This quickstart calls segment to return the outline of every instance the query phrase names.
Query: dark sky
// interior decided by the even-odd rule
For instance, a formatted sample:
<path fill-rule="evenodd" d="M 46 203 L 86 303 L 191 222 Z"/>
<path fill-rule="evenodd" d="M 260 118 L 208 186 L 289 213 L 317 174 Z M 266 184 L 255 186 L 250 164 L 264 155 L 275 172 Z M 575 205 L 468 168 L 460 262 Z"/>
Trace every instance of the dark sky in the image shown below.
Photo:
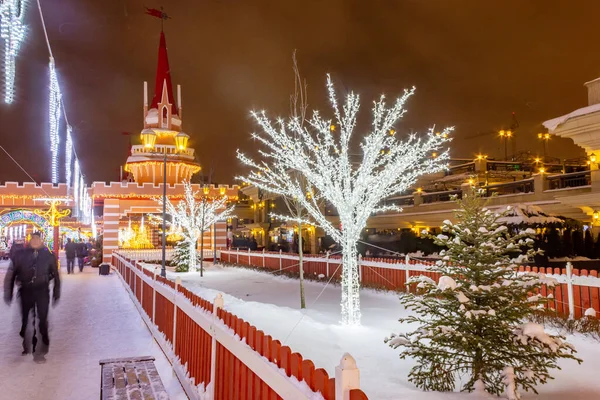
<path fill-rule="evenodd" d="M 513 110 L 518 115 L 517 148 L 542 152 L 536 137 L 542 122 L 588 104 L 583 82 L 600 77 L 600 56 L 597 27 L 591 20 L 600 13 L 600 1 L 444 0 L 271 0 L 169 0 L 162 3 L 172 18 L 165 26 L 173 83 L 183 85 L 183 130 L 190 135 L 204 170 L 214 169 L 213 179 L 224 184 L 242 169 L 235 157 L 236 148 L 250 150 L 254 144 L 248 139 L 255 126 L 248 117 L 250 109 L 267 109 L 276 114 L 288 113 L 288 98 L 293 86 L 290 54 L 297 48 L 300 68 L 309 84 L 309 106 L 325 110 L 324 75 L 330 71 L 341 90 L 355 90 L 362 95 L 363 106 L 369 109 L 372 99 L 382 92 L 394 97 L 406 87 L 417 86 L 417 92 L 408 105 L 409 112 L 397 131 L 423 130 L 432 124 L 457 126 L 451 155 L 466 158 L 480 151 L 501 158 L 504 148 L 494 135 L 465 140 L 472 135 L 509 126 Z M 127 158 L 128 138 L 120 133 L 142 130 L 142 81 L 154 82 L 160 21 L 144 14 L 144 6 L 160 7 L 154 0 L 42 0 L 43 7 L 77 149 L 87 181 L 116 180 L 119 165 Z M 49 141 L 47 133 L 47 53 L 36 6 L 31 1 L 26 16 L 29 31 L 17 61 L 17 101 L 9 106 L 0 103 L 0 142 L 36 179 L 50 181 Z M 571 141 L 554 138 L 549 145 L 549 155 L 573 157 L 582 153 Z M 4 155 L 0 154 L 0 180 L 28 180 Z"/>

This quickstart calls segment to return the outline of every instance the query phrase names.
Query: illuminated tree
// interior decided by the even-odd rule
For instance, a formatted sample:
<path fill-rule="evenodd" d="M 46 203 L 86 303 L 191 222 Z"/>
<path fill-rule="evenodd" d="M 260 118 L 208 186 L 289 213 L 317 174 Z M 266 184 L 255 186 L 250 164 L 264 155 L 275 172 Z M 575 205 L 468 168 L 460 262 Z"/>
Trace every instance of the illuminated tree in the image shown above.
<path fill-rule="evenodd" d="M 203 232 L 209 229 L 211 225 L 224 220 L 231 216 L 235 206 L 227 206 L 228 200 L 226 196 L 213 200 L 208 199 L 206 196 L 200 196 L 198 192 L 194 192 L 192 186 L 189 182 L 184 181 L 184 199 L 175 205 L 167 197 L 166 202 L 167 213 L 171 215 L 172 219 L 172 223 L 178 225 L 181 229 L 181 233 L 183 240 L 189 247 L 189 260 L 191 260 L 190 271 L 197 271 L 197 262 L 198 258 L 197 249 L 197 242 L 202 236 Z M 155 200 L 162 206 L 162 197 Z M 200 271 L 202 276 L 203 272 L 202 267 Z"/>
<path fill-rule="evenodd" d="M 351 143 L 359 108 L 359 96 L 353 93 L 348 95 L 342 108 L 338 103 L 333 84 L 328 75 L 327 87 L 336 125 L 315 111 L 310 119 L 303 121 L 297 116 L 292 115 L 287 121 L 281 118 L 273 122 L 264 111 L 252 114 L 264 133 L 251 136 L 265 147 L 260 152 L 262 160 L 255 161 L 238 151 L 238 158 L 253 170 L 248 175 L 238 178 L 269 192 L 295 199 L 317 224 L 343 247 L 342 296 L 342 323 L 353 325 L 360 323 L 359 277 L 356 245 L 369 217 L 373 213 L 398 208 L 393 206 L 382 206 L 381 202 L 387 197 L 406 190 L 416 183 L 417 178 L 421 175 L 442 170 L 448 157 L 447 151 L 441 152 L 437 158 L 430 157 L 432 152 L 439 152 L 442 145 L 448 141 L 449 128 L 437 134 L 431 129 L 423 138 L 411 133 L 404 139 L 399 139 L 394 129 L 395 124 L 404 114 L 404 103 L 414 93 L 414 89 L 407 91 L 391 106 L 387 106 L 383 96 L 374 103 L 371 130 L 361 138 L 360 155 L 354 158 Z M 337 227 L 326 217 L 320 205 L 325 200 L 336 208 L 340 217 L 341 226 Z M 305 183 L 293 174 L 296 173 L 303 177 Z"/>

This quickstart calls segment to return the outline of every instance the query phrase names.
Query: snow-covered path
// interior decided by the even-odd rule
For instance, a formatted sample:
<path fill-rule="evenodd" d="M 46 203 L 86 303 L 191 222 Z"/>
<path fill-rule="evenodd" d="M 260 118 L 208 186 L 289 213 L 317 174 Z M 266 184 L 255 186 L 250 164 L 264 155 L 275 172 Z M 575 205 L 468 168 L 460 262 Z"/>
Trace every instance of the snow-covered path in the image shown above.
<path fill-rule="evenodd" d="M 308 309 L 304 314 L 299 308 L 299 281 L 247 269 L 210 266 L 202 279 L 198 273 L 168 274 L 170 279 L 180 275 L 184 285 L 202 297 L 212 301 L 218 292 L 223 293 L 225 308 L 286 344 L 332 374 L 344 352 L 348 352 L 354 356 L 360 369 L 361 387 L 371 399 L 384 400 L 461 400 L 474 399 L 470 395 L 455 393 L 423 392 L 417 389 L 406 379 L 413 364 L 412 360 L 400 360 L 397 351 L 391 349 L 382 341 L 388 334 L 405 329 L 396 320 L 407 313 L 394 293 L 361 290 L 362 327 L 344 327 L 339 325 L 340 301 L 340 287 L 319 282 L 305 282 Z M 600 399 L 600 382 L 597 378 L 597 372 L 600 367 L 600 343 L 577 334 L 567 338 L 579 351 L 578 356 L 584 360 L 582 366 L 570 360 L 560 362 L 563 371 L 554 371 L 553 375 L 556 379 L 539 388 L 540 396 L 529 393 L 523 395 L 523 400 L 577 400 Z"/>
<path fill-rule="evenodd" d="M 20 324 L 18 300 L 14 299 L 10 308 L 0 301 L 0 399 L 23 400 L 51 399 L 56 400 L 83 400 L 100 398 L 100 368 L 98 361 L 105 358 L 154 355 L 160 376 L 172 399 L 177 400 L 187 399 L 178 381 L 173 375 L 170 365 L 151 335 L 117 276 L 99 276 L 97 269 L 86 267 L 85 273 L 70 275 L 62 272 L 63 286 L 61 301 L 56 308 L 51 308 L 49 316 L 50 334 L 50 350 L 45 364 L 35 364 L 31 356 L 21 356 L 21 339 L 18 335 Z M 0 263 L 0 277 L 3 281 L 7 263 Z"/>

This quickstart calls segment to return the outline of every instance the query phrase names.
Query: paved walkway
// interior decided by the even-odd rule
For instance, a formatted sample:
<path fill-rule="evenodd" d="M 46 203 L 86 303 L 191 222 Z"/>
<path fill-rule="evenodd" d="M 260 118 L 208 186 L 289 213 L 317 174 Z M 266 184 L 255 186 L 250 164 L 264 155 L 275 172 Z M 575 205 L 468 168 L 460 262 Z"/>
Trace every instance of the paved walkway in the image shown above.
<path fill-rule="evenodd" d="M 173 375 L 170 365 L 151 335 L 117 276 L 99 276 L 97 270 L 87 266 L 84 272 L 71 275 L 62 272 L 63 285 L 61 302 L 50 310 L 49 320 L 51 345 L 46 364 L 35 364 L 31 356 L 21 356 L 21 339 L 18 335 L 20 320 L 18 301 L 13 300 L 13 305 L 9 308 L 0 300 L 0 399 L 23 400 L 75 400 L 98 399 L 100 394 L 100 367 L 97 361 L 107 358 L 151 355 L 156 357 L 156 366 L 172 400 L 187 399 L 178 381 Z M 3 261 L 0 265 L 0 277 L 3 281 L 7 263 Z"/>

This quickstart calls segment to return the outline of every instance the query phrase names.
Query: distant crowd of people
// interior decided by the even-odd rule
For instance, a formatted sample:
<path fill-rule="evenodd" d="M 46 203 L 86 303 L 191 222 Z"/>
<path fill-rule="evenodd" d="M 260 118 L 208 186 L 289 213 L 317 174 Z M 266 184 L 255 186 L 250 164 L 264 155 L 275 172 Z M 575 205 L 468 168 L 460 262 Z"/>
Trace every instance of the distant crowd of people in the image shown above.
<path fill-rule="evenodd" d="M 74 241 L 68 238 L 64 248 L 65 253 L 67 261 L 67 273 L 70 274 L 74 273 L 74 269 L 75 259 L 77 259 L 79 271 L 83 272 L 85 261 L 89 254 L 92 249 L 92 246 L 90 242 Z"/>

